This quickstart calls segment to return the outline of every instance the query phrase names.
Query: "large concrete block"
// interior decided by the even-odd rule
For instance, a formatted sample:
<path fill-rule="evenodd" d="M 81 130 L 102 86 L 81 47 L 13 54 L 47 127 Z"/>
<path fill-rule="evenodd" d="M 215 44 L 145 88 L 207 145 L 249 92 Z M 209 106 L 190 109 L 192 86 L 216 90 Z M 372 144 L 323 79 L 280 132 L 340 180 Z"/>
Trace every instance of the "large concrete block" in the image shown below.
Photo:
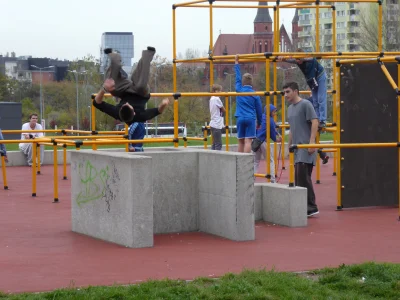
<path fill-rule="evenodd" d="M 149 247 L 153 246 L 153 206 L 152 195 L 153 191 L 152 176 L 152 159 L 148 157 L 130 155 L 126 153 L 106 153 L 99 151 L 71 151 L 71 171 L 72 231 L 84 234 L 132 248 Z"/>
<path fill-rule="evenodd" d="M 154 218 L 154 234 L 162 233 L 183 232 L 198 231 L 199 227 L 198 220 L 199 216 L 198 202 L 199 204 L 198 183 L 198 152 L 191 150 L 179 150 L 171 148 L 161 151 L 148 151 L 132 155 L 144 155 L 152 158 L 153 188 Z"/>
<path fill-rule="evenodd" d="M 215 151 L 199 151 L 199 205 L 200 227 L 201 231 L 213 234 L 238 241 L 250 240 L 254 240 L 255 236 L 254 227 L 254 192 L 253 161 L 253 155 L 249 154 L 230 153 Z"/>
<path fill-rule="evenodd" d="M 273 183 L 263 183 L 259 186 L 262 186 L 262 208 L 264 221 L 285 226 L 294 227 L 302 227 L 307 226 L 307 189 L 300 187 L 290 187 L 286 185 Z"/>

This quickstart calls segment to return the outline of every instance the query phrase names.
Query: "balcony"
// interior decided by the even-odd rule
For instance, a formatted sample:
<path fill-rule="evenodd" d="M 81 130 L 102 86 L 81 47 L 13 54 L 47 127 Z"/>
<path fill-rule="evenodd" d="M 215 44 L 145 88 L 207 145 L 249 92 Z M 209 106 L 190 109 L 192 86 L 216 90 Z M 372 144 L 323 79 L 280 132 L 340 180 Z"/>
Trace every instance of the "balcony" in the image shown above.
<path fill-rule="evenodd" d="M 300 26 L 309 25 L 311 24 L 310 20 L 300 20 L 299 23 Z"/>
<path fill-rule="evenodd" d="M 311 36 L 311 31 L 300 31 L 299 33 L 298 31 L 298 36 L 300 37 L 304 37 Z"/>
<path fill-rule="evenodd" d="M 332 29 L 325 29 L 324 33 L 325 31 L 325 35 L 332 35 Z"/>

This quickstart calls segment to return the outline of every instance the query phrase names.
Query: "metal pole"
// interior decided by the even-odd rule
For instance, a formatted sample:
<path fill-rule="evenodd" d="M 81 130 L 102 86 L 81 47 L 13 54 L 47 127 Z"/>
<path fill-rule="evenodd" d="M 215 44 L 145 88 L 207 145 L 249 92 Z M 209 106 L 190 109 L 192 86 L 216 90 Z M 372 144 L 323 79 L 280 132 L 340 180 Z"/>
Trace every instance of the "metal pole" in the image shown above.
<path fill-rule="evenodd" d="M 229 115 L 230 113 L 229 117 L 230 121 L 229 119 L 230 134 L 232 137 L 232 107 L 231 96 L 229 96 Z M 231 91 L 231 78 L 232 74 L 229 75 L 230 81 L 230 93 Z"/>
<path fill-rule="evenodd" d="M 76 97 L 77 113 L 77 130 L 81 129 L 80 128 L 79 123 L 79 96 L 78 92 L 79 94 L 78 85 L 78 74 L 77 70 L 75 74 L 76 76 Z"/>
<path fill-rule="evenodd" d="M 158 72 L 158 68 L 156 65 L 155 81 L 155 92 L 157 92 L 157 82 Z M 157 136 L 157 130 L 158 124 L 157 115 L 155 118 L 155 136 Z M 154 97 L 154 107 L 156 107 L 156 97 Z"/>
<path fill-rule="evenodd" d="M 42 98 L 42 68 L 40 68 L 40 124 L 41 124 L 43 119 Z"/>

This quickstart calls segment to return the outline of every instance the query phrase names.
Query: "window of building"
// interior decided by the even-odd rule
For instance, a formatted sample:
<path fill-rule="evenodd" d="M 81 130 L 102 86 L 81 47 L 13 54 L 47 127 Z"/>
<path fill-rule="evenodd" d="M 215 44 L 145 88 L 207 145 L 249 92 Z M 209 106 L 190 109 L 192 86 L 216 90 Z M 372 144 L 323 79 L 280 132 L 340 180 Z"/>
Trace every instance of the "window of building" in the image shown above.
<path fill-rule="evenodd" d="M 341 17 L 345 16 L 345 11 L 343 10 L 341 11 L 337 11 L 337 17 Z"/>
<path fill-rule="evenodd" d="M 337 28 L 344 28 L 345 26 L 345 22 L 337 22 Z"/>

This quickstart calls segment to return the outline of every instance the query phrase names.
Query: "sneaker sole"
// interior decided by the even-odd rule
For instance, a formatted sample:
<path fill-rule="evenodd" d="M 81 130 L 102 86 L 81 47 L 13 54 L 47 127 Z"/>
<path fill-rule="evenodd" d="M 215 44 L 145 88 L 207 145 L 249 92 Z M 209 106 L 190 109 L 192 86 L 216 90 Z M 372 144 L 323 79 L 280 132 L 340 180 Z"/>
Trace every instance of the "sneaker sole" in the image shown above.
<path fill-rule="evenodd" d="M 307 215 L 307 217 L 309 217 L 319 214 L 319 211 L 315 212 L 312 213 Z"/>

